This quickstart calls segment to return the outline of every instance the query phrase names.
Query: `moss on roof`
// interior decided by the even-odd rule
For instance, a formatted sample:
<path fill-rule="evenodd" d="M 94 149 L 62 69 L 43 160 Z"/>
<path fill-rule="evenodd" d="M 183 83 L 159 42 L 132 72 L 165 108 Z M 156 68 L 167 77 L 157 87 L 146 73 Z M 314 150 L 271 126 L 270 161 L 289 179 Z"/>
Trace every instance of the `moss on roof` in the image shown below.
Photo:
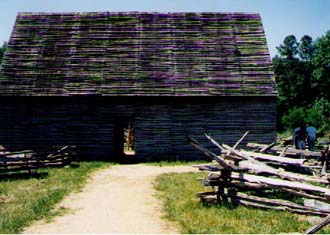
<path fill-rule="evenodd" d="M 81 94 L 112 96 L 134 95 L 139 96 L 157 95 L 170 96 L 276 96 L 276 87 L 269 54 L 261 20 L 259 14 L 233 13 L 158 13 L 136 12 L 98 12 L 96 13 L 19 13 L 11 36 L 0 76 L 0 95 L 46 96 L 67 96 Z"/>

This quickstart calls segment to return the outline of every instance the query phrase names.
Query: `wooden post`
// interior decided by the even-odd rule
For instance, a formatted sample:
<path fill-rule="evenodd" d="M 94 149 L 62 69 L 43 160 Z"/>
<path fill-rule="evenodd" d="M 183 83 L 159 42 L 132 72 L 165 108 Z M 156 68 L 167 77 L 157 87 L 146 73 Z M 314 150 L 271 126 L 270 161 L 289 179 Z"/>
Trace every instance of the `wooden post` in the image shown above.
<path fill-rule="evenodd" d="M 246 131 L 243 136 L 239 139 L 233 147 L 233 149 L 237 149 L 236 148 L 244 139 L 249 133 L 249 131 Z"/>
<path fill-rule="evenodd" d="M 236 166 L 228 164 L 221 156 L 218 156 L 201 145 L 193 138 L 188 136 L 189 137 L 187 137 L 190 143 L 191 144 L 198 149 L 204 153 L 204 155 L 205 155 L 212 159 L 216 161 L 224 168 L 229 171 L 235 170 L 236 171 L 242 171 L 242 169 Z"/>
<path fill-rule="evenodd" d="M 219 184 L 218 189 L 216 193 L 217 201 L 220 202 L 221 200 L 222 199 L 223 199 L 224 192 L 224 188 L 221 184 L 220 186 Z"/>
<path fill-rule="evenodd" d="M 288 151 L 289 146 L 285 146 L 287 147 L 283 148 L 282 152 L 280 153 L 279 157 L 285 157 L 286 153 L 287 149 Z"/>
<path fill-rule="evenodd" d="M 32 173 L 30 168 L 29 165 L 28 159 L 25 152 L 24 154 L 23 152 L 24 156 L 23 154 L 26 166 L 26 170 L 27 169 L 29 174 L 31 174 Z"/>
<path fill-rule="evenodd" d="M 261 149 L 260 152 L 263 153 L 275 146 L 276 142 L 274 142 L 270 144 Z"/>

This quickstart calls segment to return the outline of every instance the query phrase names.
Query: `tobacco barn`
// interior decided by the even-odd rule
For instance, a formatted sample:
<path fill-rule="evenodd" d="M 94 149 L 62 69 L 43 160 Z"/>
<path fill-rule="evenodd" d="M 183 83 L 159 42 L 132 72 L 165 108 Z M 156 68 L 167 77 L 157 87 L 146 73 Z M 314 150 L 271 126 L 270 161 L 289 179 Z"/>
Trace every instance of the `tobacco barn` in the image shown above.
<path fill-rule="evenodd" d="M 9 149 L 44 149 L 54 145 L 72 144 L 77 146 L 80 154 L 90 158 L 115 161 L 129 158 L 143 161 L 171 159 L 197 159 L 202 157 L 198 151 L 188 144 L 187 135 L 193 136 L 202 143 L 209 143 L 201 133 L 208 133 L 221 142 L 231 144 L 237 141 L 246 130 L 251 131 L 246 140 L 269 144 L 275 140 L 276 104 L 276 85 L 261 19 L 258 14 L 233 13 L 158 13 L 136 12 L 102 12 L 100 13 L 19 13 L 9 42 L 0 74 L 0 143 Z"/>

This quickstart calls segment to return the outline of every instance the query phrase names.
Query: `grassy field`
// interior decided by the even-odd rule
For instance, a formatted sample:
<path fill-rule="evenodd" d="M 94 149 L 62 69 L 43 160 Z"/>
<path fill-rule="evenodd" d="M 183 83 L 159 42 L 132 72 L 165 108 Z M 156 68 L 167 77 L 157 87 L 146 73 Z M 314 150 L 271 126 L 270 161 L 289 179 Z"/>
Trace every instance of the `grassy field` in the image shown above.
<path fill-rule="evenodd" d="M 232 205 L 203 205 L 196 196 L 196 193 L 205 191 L 205 187 L 195 179 L 206 176 L 202 173 L 185 173 L 181 174 L 165 174 L 158 177 L 154 185 L 158 191 L 158 195 L 163 202 L 165 211 L 165 218 L 173 221 L 179 225 L 181 233 L 197 233 L 199 234 L 208 233 L 212 234 L 219 233 L 286 233 L 303 232 L 312 225 L 306 221 L 307 216 L 298 215 L 290 213 L 271 210 L 264 210 L 244 207 L 244 206 L 233 207 Z M 322 229 L 320 233 L 330 233 L 330 229 Z"/>
<path fill-rule="evenodd" d="M 63 209 L 52 210 L 55 204 L 62 200 L 64 196 L 69 194 L 71 192 L 79 191 L 85 183 L 92 171 L 112 165 L 110 163 L 98 162 L 81 162 L 77 168 L 68 167 L 68 168 L 49 169 L 37 170 L 41 174 L 39 178 L 33 178 L 15 177 L 11 178 L 5 177 L 0 178 L 0 233 L 18 233 L 22 231 L 23 227 L 28 225 L 34 220 L 43 218 L 50 219 L 55 215 L 63 213 Z"/>

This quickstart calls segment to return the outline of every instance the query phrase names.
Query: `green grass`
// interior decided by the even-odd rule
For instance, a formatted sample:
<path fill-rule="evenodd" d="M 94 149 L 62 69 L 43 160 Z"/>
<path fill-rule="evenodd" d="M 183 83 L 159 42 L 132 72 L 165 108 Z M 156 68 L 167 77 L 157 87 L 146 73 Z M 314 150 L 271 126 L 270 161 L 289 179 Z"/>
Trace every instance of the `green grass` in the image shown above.
<path fill-rule="evenodd" d="M 312 225 L 306 221 L 306 216 L 299 215 L 280 211 L 258 209 L 241 206 L 235 207 L 229 204 L 225 205 L 216 204 L 208 205 L 202 204 L 199 199 L 195 196 L 197 192 L 207 191 L 205 187 L 195 179 L 204 177 L 207 174 L 201 173 L 187 173 L 177 174 L 173 173 L 171 174 L 165 174 L 160 176 L 156 179 L 155 186 L 158 191 L 158 196 L 163 202 L 165 213 L 164 217 L 169 220 L 176 222 L 180 228 L 180 232 L 188 234 L 193 233 L 201 234 L 206 233 L 214 234 L 225 233 L 291 233 L 298 232 L 302 233 Z M 330 229 L 324 229 L 319 232 L 326 233 L 330 233 Z"/>
<path fill-rule="evenodd" d="M 51 219 L 54 215 L 63 214 L 66 210 L 63 208 L 53 210 L 56 203 L 60 202 L 63 198 L 71 192 L 78 192 L 86 182 L 90 173 L 98 169 L 110 166 L 110 163 L 98 162 L 81 162 L 77 168 L 67 167 L 69 168 L 46 169 L 38 170 L 38 173 L 49 173 L 44 176 L 39 178 L 7 178 L 0 178 L 0 233 L 20 233 L 24 227 L 28 225 L 33 221 L 39 219 Z"/>
<path fill-rule="evenodd" d="M 290 136 L 292 136 L 293 132 L 293 128 L 292 130 L 287 130 L 280 132 L 278 132 L 276 133 L 278 138 L 286 138 Z"/>

